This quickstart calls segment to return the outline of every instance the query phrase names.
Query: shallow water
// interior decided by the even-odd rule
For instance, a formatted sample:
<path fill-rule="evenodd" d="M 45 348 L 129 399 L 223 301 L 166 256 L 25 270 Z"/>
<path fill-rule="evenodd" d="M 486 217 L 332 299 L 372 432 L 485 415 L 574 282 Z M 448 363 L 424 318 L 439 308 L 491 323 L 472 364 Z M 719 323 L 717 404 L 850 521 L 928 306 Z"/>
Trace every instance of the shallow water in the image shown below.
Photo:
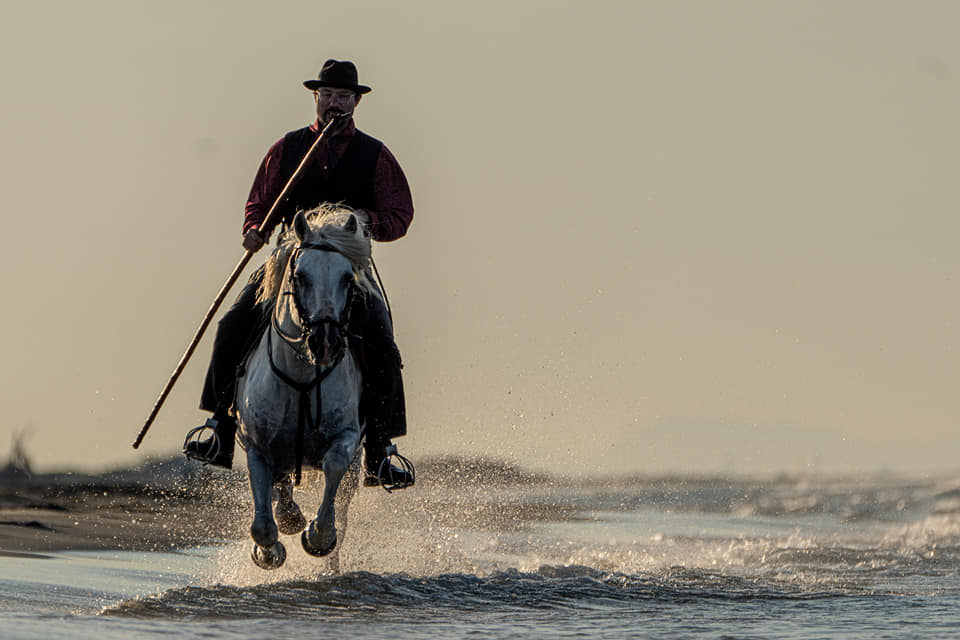
<path fill-rule="evenodd" d="M 325 562 L 305 555 L 294 537 L 285 538 L 289 556 L 284 568 L 266 573 L 250 564 L 248 541 L 173 553 L 60 553 L 39 557 L 0 557 L 0 638 L 171 636 L 257 638 L 308 634 L 312 637 L 507 638 L 861 638 L 960 637 L 960 492 L 951 480 L 855 479 L 702 481 L 678 478 L 576 486 L 546 484 L 439 492 L 424 501 L 366 490 L 351 509 L 351 527 L 342 547 L 342 575 L 331 574 Z"/>

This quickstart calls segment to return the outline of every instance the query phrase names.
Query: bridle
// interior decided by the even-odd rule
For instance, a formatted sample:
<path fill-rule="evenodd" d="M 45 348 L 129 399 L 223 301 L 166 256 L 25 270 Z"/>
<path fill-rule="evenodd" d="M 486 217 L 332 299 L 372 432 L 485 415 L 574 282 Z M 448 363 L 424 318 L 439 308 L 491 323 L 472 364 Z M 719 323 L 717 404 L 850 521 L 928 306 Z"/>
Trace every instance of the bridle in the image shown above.
<path fill-rule="evenodd" d="M 315 361 L 309 350 L 304 348 L 310 336 L 326 325 L 330 326 L 337 335 L 345 340 L 349 334 L 350 319 L 356 296 L 360 295 L 359 287 L 355 279 L 350 281 L 346 302 L 339 318 L 332 316 L 322 316 L 310 317 L 304 306 L 297 286 L 295 265 L 304 250 L 316 250 L 339 253 L 338 249 L 330 243 L 304 243 L 297 246 L 292 252 L 287 266 L 289 289 L 281 294 L 292 296 L 301 335 L 294 337 L 285 334 L 279 325 L 276 311 L 271 316 L 271 323 L 273 330 L 287 345 L 293 349 L 298 360 L 310 363 Z M 329 368 L 335 367 L 339 362 L 341 355 Z M 273 359 L 271 350 L 271 364 Z"/>
<path fill-rule="evenodd" d="M 299 413 L 295 444 L 295 459 L 296 463 L 294 485 L 301 484 L 304 434 L 308 428 L 316 430 L 317 425 L 313 423 L 310 402 L 311 393 L 340 363 L 350 347 L 348 343 L 350 318 L 356 295 L 361 295 L 356 279 L 351 279 L 345 305 L 339 317 L 325 316 L 310 318 L 306 313 L 299 295 L 295 274 L 295 264 L 304 250 L 317 250 L 341 253 L 333 245 L 325 243 L 304 243 L 297 246 L 292 253 L 287 266 L 290 288 L 282 295 L 292 295 L 301 330 L 300 336 L 295 338 L 286 335 L 280 327 L 277 318 L 278 304 L 271 316 L 271 328 L 267 333 L 267 348 L 269 363 L 275 376 L 285 384 L 299 393 Z M 315 375 L 312 381 L 302 382 L 295 380 L 277 366 L 274 357 L 271 335 L 275 333 L 292 349 L 299 360 L 315 365 Z M 343 341 L 343 349 L 329 365 L 321 366 L 308 348 L 310 335 L 328 324 Z M 321 394 L 317 392 L 317 417 L 321 416 Z"/>

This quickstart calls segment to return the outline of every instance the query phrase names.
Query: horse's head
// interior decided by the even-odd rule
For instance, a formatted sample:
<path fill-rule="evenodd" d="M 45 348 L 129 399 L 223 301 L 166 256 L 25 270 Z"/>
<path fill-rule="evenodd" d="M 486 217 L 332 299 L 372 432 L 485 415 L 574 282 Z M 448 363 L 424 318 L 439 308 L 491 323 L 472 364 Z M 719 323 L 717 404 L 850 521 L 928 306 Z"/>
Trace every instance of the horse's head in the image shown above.
<path fill-rule="evenodd" d="M 342 356 L 346 347 L 346 336 L 353 296 L 358 294 L 358 275 L 355 263 L 346 256 L 342 241 L 361 234 L 356 216 L 351 214 L 343 225 L 316 226 L 302 213 L 297 213 L 292 228 L 298 242 L 289 259 L 283 292 L 288 301 L 290 314 L 294 323 L 298 325 L 310 359 L 316 364 L 325 367 L 333 366 Z"/>

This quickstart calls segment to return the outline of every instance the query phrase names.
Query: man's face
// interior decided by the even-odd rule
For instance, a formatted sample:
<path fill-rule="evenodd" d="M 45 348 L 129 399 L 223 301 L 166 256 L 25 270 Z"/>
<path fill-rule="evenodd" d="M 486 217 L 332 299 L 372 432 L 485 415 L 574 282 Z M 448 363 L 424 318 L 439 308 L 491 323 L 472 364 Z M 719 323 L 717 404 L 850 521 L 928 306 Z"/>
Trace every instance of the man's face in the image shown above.
<path fill-rule="evenodd" d="M 359 100 L 359 96 L 351 90 L 338 88 L 326 87 L 321 87 L 315 93 L 316 107 L 317 115 L 321 123 L 325 124 L 329 123 L 330 119 L 337 115 L 349 113 L 352 114 Z"/>

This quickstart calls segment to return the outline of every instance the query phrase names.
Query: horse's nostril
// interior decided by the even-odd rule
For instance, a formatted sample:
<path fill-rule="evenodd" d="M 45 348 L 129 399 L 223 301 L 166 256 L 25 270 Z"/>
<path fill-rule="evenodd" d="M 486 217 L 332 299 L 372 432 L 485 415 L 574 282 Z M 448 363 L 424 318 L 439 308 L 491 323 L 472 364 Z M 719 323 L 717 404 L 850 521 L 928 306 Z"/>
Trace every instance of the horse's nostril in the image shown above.
<path fill-rule="evenodd" d="M 306 346 L 315 362 L 330 365 L 336 363 L 344 354 L 346 350 L 346 340 L 339 323 L 327 318 L 311 321 L 307 326 L 305 333 Z"/>

